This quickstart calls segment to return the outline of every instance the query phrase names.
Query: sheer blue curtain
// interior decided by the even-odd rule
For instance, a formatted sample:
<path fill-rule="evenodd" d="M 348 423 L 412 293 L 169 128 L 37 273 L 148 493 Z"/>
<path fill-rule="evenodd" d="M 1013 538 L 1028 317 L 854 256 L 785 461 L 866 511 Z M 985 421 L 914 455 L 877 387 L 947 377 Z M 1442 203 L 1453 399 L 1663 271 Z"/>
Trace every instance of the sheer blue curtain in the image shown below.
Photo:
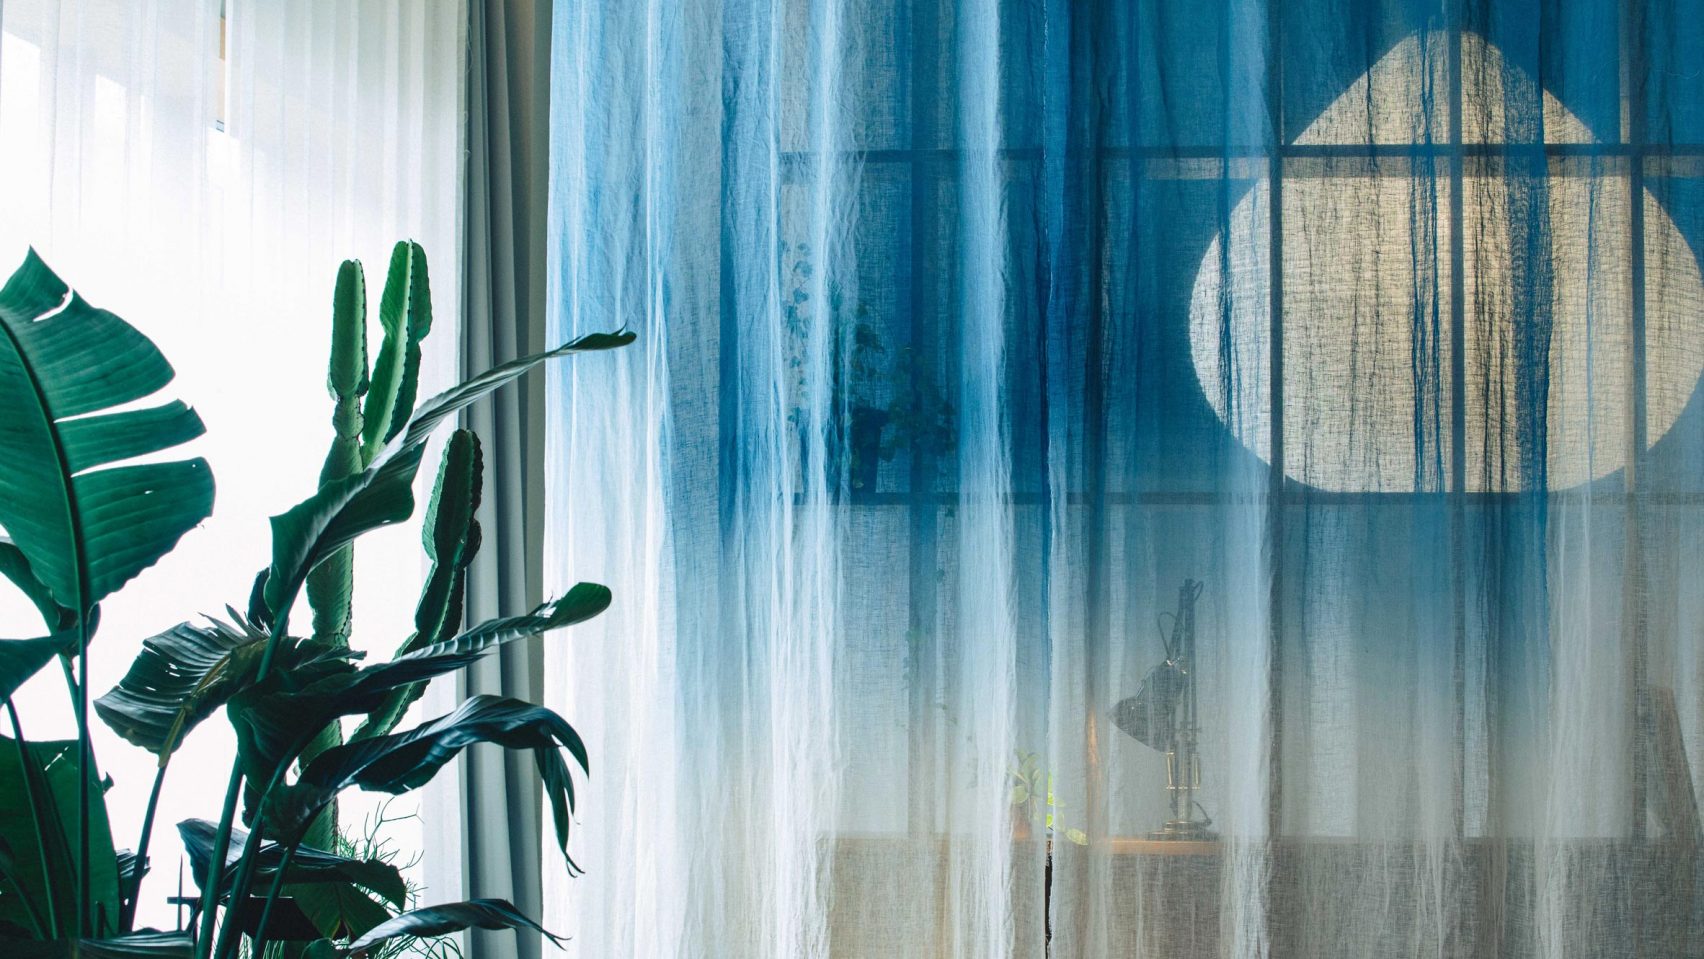
<path fill-rule="evenodd" d="M 548 576 L 610 582 L 617 606 L 548 664 L 552 701 L 587 731 L 595 766 L 574 850 L 589 876 L 546 886 L 551 918 L 583 956 L 1680 956 L 1704 936 L 1696 796 L 1704 758 L 1704 452 L 1704 291 L 1696 250 L 1704 249 L 1704 16 L 1667 0 L 1171 3 L 1136 0 L 618 0 L 557 6 L 553 43 L 550 318 L 555 338 L 625 323 L 640 333 L 633 349 L 553 371 Z"/>

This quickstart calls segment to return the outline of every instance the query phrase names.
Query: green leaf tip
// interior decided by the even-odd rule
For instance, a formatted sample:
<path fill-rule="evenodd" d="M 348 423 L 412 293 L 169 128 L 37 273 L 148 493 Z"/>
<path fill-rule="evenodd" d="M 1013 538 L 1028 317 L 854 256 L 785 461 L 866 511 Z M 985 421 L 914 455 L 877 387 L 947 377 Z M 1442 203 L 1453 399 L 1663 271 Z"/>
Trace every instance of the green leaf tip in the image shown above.
<path fill-rule="evenodd" d="M 578 338 L 547 352 L 524 357 L 495 367 L 423 402 L 401 430 L 379 451 L 365 471 L 323 486 L 313 497 L 273 519 L 273 562 L 262 593 L 278 629 L 309 572 L 344 544 L 372 529 L 408 518 L 414 508 L 412 482 L 420 464 L 424 445 L 441 422 L 484 396 L 517 379 L 533 367 L 556 357 L 623 346 L 633 341 L 632 333 L 597 333 Z"/>

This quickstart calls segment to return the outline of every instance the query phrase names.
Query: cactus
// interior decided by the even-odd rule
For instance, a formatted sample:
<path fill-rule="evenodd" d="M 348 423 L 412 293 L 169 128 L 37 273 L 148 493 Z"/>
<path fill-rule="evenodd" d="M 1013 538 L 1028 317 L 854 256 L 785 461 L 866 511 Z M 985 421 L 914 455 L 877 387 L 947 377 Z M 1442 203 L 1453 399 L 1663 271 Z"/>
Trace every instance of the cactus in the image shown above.
<path fill-rule="evenodd" d="M 427 263 L 423 247 L 412 241 L 399 241 L 393 249 L 378 311 L 384 338 L 370 372 L 367 353 L 366 288 L 363 267 L 358 260 L 346 260 L 339 269 L 333 300 L 333 325 L 328 387 L 334 402 L 332 421 L 334 434 L 319 479 L 321 486 L 360 472 L 372 463 L 386 442 L 395 436 L 414 411 L 423 341 L 431 330 L 431 304 Z M 309 574 L 306 586 L 315 639 L 346 647 L 352 626 L 354 547 L 346 545 Z M 310 829 L 305 840 L 312 846 L 329 847 L 337 835 L 336 804 L 329 806 Z M 317 735 L 300 757 L 303 765 L 343 741 L 341 726 L 332 723 Z M 419 693 L 407 697 L 399 690 L 395 721 Z M 459 598 L 450 631 L 461 624 Z"/>
<path fill-rule="evenodd" d="M 319 477 L 320 486 L 360 471 L 366 464 L 360 447 L 363 423 L 362 402 L 370 387 L 366 338 L 366 298 L 364 272 L 358 260 L 346 260 L 339 268 L 333 302 L 332 344 L 327 384 L 335 405 L 332 420 L 334 435 Z M 346 546 L 308 575 L 306 589 L 313 616 L 314 637 L 347 645 L 351 607 L 353 562 L 352 547 Z"/>

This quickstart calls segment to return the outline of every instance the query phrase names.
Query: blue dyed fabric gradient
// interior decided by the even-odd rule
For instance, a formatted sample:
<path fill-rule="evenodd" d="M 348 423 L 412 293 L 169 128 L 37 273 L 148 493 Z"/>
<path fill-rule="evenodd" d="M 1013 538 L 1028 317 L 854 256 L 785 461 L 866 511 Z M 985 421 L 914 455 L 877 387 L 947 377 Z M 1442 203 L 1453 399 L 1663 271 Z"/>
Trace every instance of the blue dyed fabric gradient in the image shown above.
<path fill-rule="evenodd" d="M 552 56 L 550 319 L 555 337 L 627 325 L 637 344 L 551 373 L 549 576 L 609 582 L 617 605 L 549 665 L 553 700 L 585 728 L 597 766 L 574 842 L 590 877 L 549 889 L 555 921 L 585 956 L 1450 956 L 1684 955 L 1704 922 L 1693 799 L 1704 772 L 1704 417 L 1697 384 L 1704 365 L 1704 11 L 1679 2 L 1263 2 L 1189 5 L 1132 0 L 616 0 L 556 6 Z M 1212 820 L 1213 843 L 1171 847 L 1148 839 L 1171 816 L 1165 755 L 1118 730 L 1114 711 L 1168 655 L 1169 618 L 1184 579 L 1202 580 L 1192 662 L 1202 783 L 1190 816 Z"/>

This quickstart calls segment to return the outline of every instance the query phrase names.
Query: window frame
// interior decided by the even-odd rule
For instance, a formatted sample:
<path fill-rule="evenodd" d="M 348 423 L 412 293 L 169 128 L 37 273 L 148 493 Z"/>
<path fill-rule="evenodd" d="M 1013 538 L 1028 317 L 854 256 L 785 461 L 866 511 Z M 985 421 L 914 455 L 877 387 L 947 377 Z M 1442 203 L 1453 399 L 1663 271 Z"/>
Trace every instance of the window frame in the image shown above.
<path fill-rule="evenodd" d="M 1265 509 L 1265 541 L 1270 570 L 1268 835 L 1283 837 L 1283 667 L 1292 638 L 1283 619 L 1287 589 L 1282 562 L 1292 508 L 1337 503 L 1391 505 L 1442 501 L 1448 510 L 1451 551 L 1459 556 L 1469 539 L 1468 510 L 1540 496 L 1555 504 L 1585 497 L 1627 509 L 1621 638 L 1635 712 L 1649 693 L 1649 614 L 1646 604 L 1646 546 L 1641 534 L 1648 506 L 1704 506 L 1704 491 L 1656 491 L 1648 488 L 1644 197 L 1648 170 L 1665 177 L 1677 159 L 1697 165 L 1704 143 L 1651 144 L 1645 126 L 1645 86 L 1638 81 L 1646 26 L 1639 3 L 1622 0 L 1617 28 L 1619 132 L 1613 141 L 1516 145 L 1549 163 L 1574 157 L 1605 161 L 1610 177 L 1625 176 L 1629 192 L 1630 324 L 1628 406 L 1631 423 L 1622 488 L 1529 493 L 1469 491 L 1466 480 L 1464 182 L 1470 162 L 1510 155 L 1510 144 L 1463 142 L 1463 37 L 1468 14 L 1466 0 L 1446 2 L 1440 28 L 1447 49 L 1447 135 L 1442 143 L 1298 144 L 1287 133 L 1284 96 L 1286 54 L 1282 0 L 1268 0 L 1265 16 L 1266 142 L 1242 148 L 1208 144 L 1093 148 L 1093 189 L 1104 195 L 1110 166 L 1140 164 L 1141 177 L 1200 177 L 1201 162 L 1218 163 L 1219 177 L 1229 180 L 1233 162 L 1265 164 L 1269 266 L 1269 451 L 1266 491 L 1250 495 L 1186 489 L 1108 490 L 1105 459 L 1091 434 L 1085 489 L 1068 491 L 1069 503 L 1104 512 L 1106 507 L 1224 506 L 1251 500 Z M 1328 492 L 1306 487 L 1285 474 L 1284 427 L 1283 188 L 1298 161 L 1379 159 L 1424 157 L 1444 166 L 1449 188 L 1449 483 L 1441 492 Z M 936 742 L 929 713 L 937 706 L 931 693 L 939 679 L 933 635 L 938 606 L 938 513 L 957 502 L 956 491 L 935 488 L 932 452 L 914 444 L 903 489 L 850 491 L 836 499 L 843 508 L 902 508 L 909 514 L 909 805 L 907 823 L 912 836 L 931 835 Z M 938 144 L 934 115 L 940 95 L 934 61 L 916 52 L 937 50 L 942 42 L 938 3 L 923 2 L 911 7 L 907 117 L 909 147 L 850 151 L 858 164 L 906 166 L 910 192 L 909 218 L 901 218 L 902 245 L 914 251 L 930 249 L 938 242 L 939 218 L 929 214 L 957 175 L 958 151 Z M 1457 838 L 1472 838 L 1467 798 L 1471 758 L 1466 749 L 1469 595 L 1466 569 L 1458 562 L 1451 573 L 1452 694 L 1456 718 L 1453 820 Z M 1086 681 L 1105 668 L 1110 563 L 1097 561 L 1091 588 Z M 1646 836 L 1647 731 L 1636 714 L 1629 724 L 1632 777 L 1628 797 L 1631 836 Z M 925 283 L 913 281 L 908 290 L 913 349 L 925 356 L 940 348 L 944 322 Z M 1089 815 L 1102 808 L 1107 776 L 1090 734 L 1087 754 Z M 1090 356 L 1086 402 L 1091 423 L 1105 412 L 1107 393 L 1098 356 Z M 781 153 L 782 184 L 808 179 L 815 165 L 810 150 Z M 719 423 L 723 456 L 732 455 L 738 411 L 724 388 Z M 1108 319 L 1098 297 L 1089 304 L 1089 349 L 1103 344 Z M 930 363 L 911 363 L 913 395 L 926 395 L 934 387 Z M 738 336 L 725 308 L 722 329 L 724 383 L 733 370 L 728 357 Z M 1107 530 L 1091 521 L 1089 551 L 1098 558 L 1108 557 Z M 1107 255 L 1106 224 L 1097 221 L 1089 255 Z M 1000 150 L 1004 162 L 1039 160 L 1033 147 Z M 1494 743 L 1500 723 L 1492 704 L 1481 719 Z M 1493 685 L 1498 664 L 1490 657 L 1476 666 Z M 1013 505 L 1039 505 L 1043 496 L 1018 493 Z M 721 237 L 725 278 L 731 252 L 726 228 Z M 1228 24 L 1220 35 L 1221 58 L 1230 41 Z M 724 470 L 722 503 L 733 501 Z M 1487 806 L 1496 809 L 1494 774 Z"/>

